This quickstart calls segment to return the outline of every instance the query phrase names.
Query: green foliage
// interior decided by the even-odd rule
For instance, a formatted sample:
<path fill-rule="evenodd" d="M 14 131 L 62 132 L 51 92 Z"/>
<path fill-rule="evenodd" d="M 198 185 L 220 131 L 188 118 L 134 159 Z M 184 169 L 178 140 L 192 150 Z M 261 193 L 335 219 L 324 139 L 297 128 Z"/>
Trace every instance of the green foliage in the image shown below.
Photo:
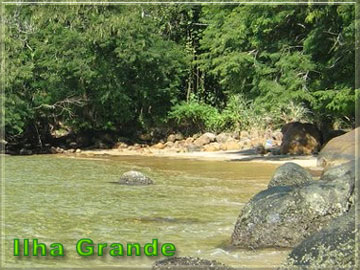
<path fill-rule="evenodd" d="M 229 96 L 240 93 L 256 103 L 256 107 L 260 106 L 269 112 L 276 107 L 285 107 L 292 101 L 296 104 L 305 104 L 315 114 L 319 116 L 331 114 L 334 119 L 345 116 L 353 122 L 354 116 L 354 56 L 354 6 L 241 6 L 229 8 L 207 6 L 203 8 L 202 21 L 209 25 L 203 32 L 201 47 L 204 51 L 200 56 L 198 62 L 202 70 L 217 78 L 224 92 Z"/>
<path fill-rule="evenodd" d="M 109 131 L 124 135 L 131 135 L 165 123 L 175 125 L 186 133 L 205 131 L 219 132 L 223 130 L 277 127 L 286 122 L 296 120 L 329 119 L 334 122 L 345 121 L 352 124 L 355 116 L 354 98 L 354 5 L 299 5 L 295 6 L 279 5 L 223 5 L 186 6 L 182 5 L 150 6 L 84 6 L 80 5 L 62 6 L 6 6 L 5 23 L 6 103 L 6 136 L 24 135 L 30 127 L 40 130 L 48 130 L 48 126 L 58 126 L 59 121 L 76 132 L 93 131 Z"/>
<path fill-rule="evenodd" d="M 215 131 L 221 128 L 220 117 L 218 110 L 210 105 L 204 103 L 200 101 L 196 100 L 193 95 L 189 102 L 181 102 L 180 104 L 176 104 L 169 113 L 168 118 L 170 121 L 174 121 L 176 126 L 174 128 L 181 132 L 185 134 L 193 134 L 197 132 L 211 131 Z"/>
<path fill-rule="evenodd" d="M 261 107 L 257 107 L 252 100 L 247 99 L 242 95 L 237 95 L 231 96 L 226 107 L 222 112 L 223 125 L 225 129 L 232 130 L 248 130 L 252 128 L 259 129 L 264 129 L 266 124 L 266 113 Z"/>
<path fill-rule="evenodd" d="M 114 131 L 134 129 L 144 126 L 150 126 L 166 116 L 168 110 L 178 98 L 182 73 L 186 64 L 186 58 L 181 46 L 170 40 L 158 29 L 157 21 L 151 17 L 142 17 L 141 11 L 138 7 L 66 6 L 30 6 L 26 8 L 12 7 L 7 8 L 7 20 L 9 21 L 7 45 L 7 67 L 9 77 L 6 89 L 8 99 L 17 106 L 19 101 L 24 102 L 33 113 L 24 118 L 21 126 L 32 124 L 39 118 L 46 118 L 49 123 L 63 121 L 77 131 L 86 130 L 110 130 Z M 8 106 L 7 111 L 11 121 L 16 121 L 17 112 Z M 7 128 L 9 132 L 16 124 L 9 122 Z"/>

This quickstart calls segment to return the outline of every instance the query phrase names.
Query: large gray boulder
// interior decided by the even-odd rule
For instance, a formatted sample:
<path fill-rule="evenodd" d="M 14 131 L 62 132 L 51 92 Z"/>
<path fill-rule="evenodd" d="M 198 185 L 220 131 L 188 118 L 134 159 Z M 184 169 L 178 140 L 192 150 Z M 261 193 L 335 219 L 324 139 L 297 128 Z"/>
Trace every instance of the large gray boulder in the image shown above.
<path fill-rule="evenodd" d="M 268 189 L 269 188 L 277 186 L 298 185 L 296 186 L 302 185 L 313 180 L 310 173 L 304 169 L 304 168 L 297 164 L 292 162 L 287 162 L 276 169 L 273 176 L 268 185 Z"/>
<path fill-rule="evenodd" d="M 344 177 L 339 177 L 330 181 L 324 180 L 314 181 L 307 183 L 300 187 L 294 186 L 279 186 L 270 188 L 255 195 L 243 209 L 235 225 L 234 231 L 232 235 L 232 244 L 236 246 L 256 248 L 275 247 L 293 247 L 298 244 L 310 235 L 328 224 L 332 219 L 341 215 L 348 210 L 352 202 L 352 197 L 354 189 L 354 178 Z"/>
<path fill-rule="evenodd" d="M 330 167 L 344 163 L 349 162 L 347 161 L 355 160 L 356 138 L 356 132 L 360 131 L 359 127 L 345 134 L 334 138 L 329 141 L 322 149 L 319 154 L 317 160 L 319 166 L 326 167 Z"/>
<path fill-rule="evenodd" d="M 352 207 L 349 212 L 335 219 L 327 226 L 318 232 L 314 233 L 308 238 L 303 241 L 297 246 L 293 250 L 289 255 L 285 263 L 282 268 L 288 269 L 289 268 L 300 267 L 300 269 L 307 269 L 311 267 L 315 269 L 349 269 L 354 266 L 355 262 L 355 207 Z"/>
<path fill-rule="evenodd" d="M 119 184 L 128 185 L 148 185 L 153 184 L 153 182 L 150 178 L 146 176 L 142 173 L 137 171 L 127 171 L 129 172 L 125 172 L 120 178 L 118 182 Z"/>
<path fill-rule="evenodd" d="M 208 260 L 199 258 L 191 257 L 174 257 L 155 262 L 152 268 L 154 270 L 171 270 L 175 269 L 184 270 L 200 270 L 198 269 L 205 270 L 229 270 L 234 269 L 216 261 L 214 260 Z"/>

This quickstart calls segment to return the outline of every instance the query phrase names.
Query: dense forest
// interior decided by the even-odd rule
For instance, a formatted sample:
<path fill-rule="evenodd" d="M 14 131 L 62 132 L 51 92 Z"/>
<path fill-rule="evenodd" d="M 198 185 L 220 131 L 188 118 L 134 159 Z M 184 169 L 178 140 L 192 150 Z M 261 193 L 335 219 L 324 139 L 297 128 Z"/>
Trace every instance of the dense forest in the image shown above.
<path fill-rule="evenodd" d="M 148 134 L 152 137 L 164 135 L 171 131 L 181 132 L 185 134 L 208 131 L 214 132 L 268 128 L 275 129 L 290 121 L 298 120 L 316 123 L 321 128 L 341 128 L 354 126 L 355 117 L 355 5 L 193 5 L 93 6 L 72 5 L 68 6 L 5 6 L 5 102 L 6 116 L 5 121 L 6 141 L 14 141 L 26 138 L 33 144 L 41 144 L 63 134 L 115 134 L 120 137 L 137 138 L 142 134 Z"/>

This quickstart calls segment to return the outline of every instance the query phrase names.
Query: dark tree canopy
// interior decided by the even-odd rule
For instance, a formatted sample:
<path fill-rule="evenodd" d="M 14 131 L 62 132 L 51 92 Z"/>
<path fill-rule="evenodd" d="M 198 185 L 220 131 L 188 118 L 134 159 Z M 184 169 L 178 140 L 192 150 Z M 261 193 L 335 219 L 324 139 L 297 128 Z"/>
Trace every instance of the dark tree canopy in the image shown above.
<path fill-rule="evenodd" d="M 256 5 L 224 6 L 220 5 L 188 6 L 184 5 L 104 6 L 6 6 L 5 22 L 6 116 L 5 127 L 7 140 L 35 132 L 40 137 L 46 137 L 55 129 L 66 127 L 75 132 L 102 131 L 131 136 L 140 131 L 146 132 L 156 127 L 175 129 L 186 128 L 186 132 L 205 130 L 245 129 L 260 123 L 275 127 L 295 118 L 308 118 L 318 122 L 353 124 L 355 115 L 355 51 L 354 47 L 355 25 L 355 5 Z"/>

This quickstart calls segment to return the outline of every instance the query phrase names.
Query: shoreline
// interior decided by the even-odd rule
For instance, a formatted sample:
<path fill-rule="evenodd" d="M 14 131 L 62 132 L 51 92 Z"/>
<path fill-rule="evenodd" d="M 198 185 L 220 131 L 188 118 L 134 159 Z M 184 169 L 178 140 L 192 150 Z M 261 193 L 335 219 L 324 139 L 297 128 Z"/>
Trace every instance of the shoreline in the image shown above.
<path fill-rule="evenodd" d="M 317 166 L 317 157 L 313 155 L 308 156 L 302 155 L 265 155 L 257 154 L 254 149 L 244 150 L 230 150 L 226 151 L 204 152 L 200 151 L 179 153 L 171 151 L 161 150 L 144 151 L 142 152 L 130 150 L 124 150 L 120 151 L 117 149 L 97 149 L 95 150 L 84 150 L 79 153 L 74 153 L 70 156 L 81 157 L 93 157 L 110 156 L 114 157 L 119 156 L 132 156 L 155 157 L 175 158 L 184 159 L 191 159 L 209 161 L 219 161 L 242 162 L 252 162 L 276 164 L 281 165 L 287 162 L 293 162 L 305 168 L 313 170 L 322 170 L 323 168 Z"/>

